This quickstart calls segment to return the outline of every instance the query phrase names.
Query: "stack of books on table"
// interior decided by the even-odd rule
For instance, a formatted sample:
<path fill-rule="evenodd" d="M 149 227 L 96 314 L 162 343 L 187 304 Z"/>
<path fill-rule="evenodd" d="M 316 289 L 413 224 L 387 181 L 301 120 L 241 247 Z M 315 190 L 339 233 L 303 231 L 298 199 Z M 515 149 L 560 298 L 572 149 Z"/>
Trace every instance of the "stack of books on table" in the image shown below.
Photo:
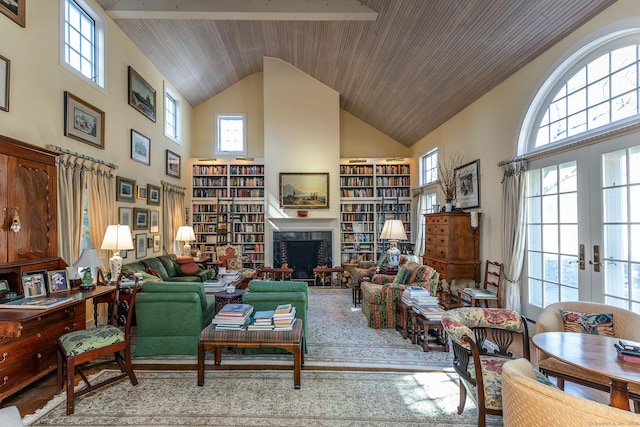
<path fill-rule="evenodd" d="M 622 361 L 631 363 L 640 364 L 640 344 L 638 343 L 619 340 L 619 343 L 614 344 L 618 354 L 618 356 Z"/>
<path fill-rule="evenodd" d="M 296 309 L 290 304 L 279 305 L 275 310 L 273 316 L 274 330 L 292 330 L 295 317 Z"/>
<path fill-rule="evenodd" d="M 216 325 L 216 330 L 240 330 L 244 329 L 253 311 L 254 307 L 248 304 L 234 303 L 224 305 L 217 314 L 213 318 L 212 323 Z"/>
<path fill-rule="evenodd" d="M 265 310 L 263 311 L 256 311 L 253 317 L 249 322 L 247 326 L 247 330 L 270 330 L 274 329 L 273 318 L 274 314 L 274 310 Z"/>
<path fill-rule="evenodd" d="M 215 293 L 224 290 L 227 284 L 226 282 L 217 279 L 214 279 L 210 280 L 206 280 L 203 284 L 205 292 L 206 293 Z"/>
<path fill-rule="evenodd" d="M 402 295 L 402 301 L 406 304 L 414 306 L 421 305 L 429 305 L 433 306 L 438 304 L 438 299 L 430 294 L 430 293 L 427 289 L 417 286 L 411 286 L 406 288 Z"/>

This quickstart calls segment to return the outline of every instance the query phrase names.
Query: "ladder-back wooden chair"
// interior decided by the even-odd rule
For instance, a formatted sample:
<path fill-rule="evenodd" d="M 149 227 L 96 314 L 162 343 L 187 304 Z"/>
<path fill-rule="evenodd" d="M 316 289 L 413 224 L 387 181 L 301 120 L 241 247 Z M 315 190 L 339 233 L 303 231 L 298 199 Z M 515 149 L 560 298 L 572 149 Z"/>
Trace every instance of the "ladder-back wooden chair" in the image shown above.
<path fill-rule="evenodd" d="M 74 414 L 74 399 L 98 388 L 116 381 L 128 376 L 134 387 L 138 382 L 132 367 L 130 346 L 131 340 L 130 331 L 136 295 L 138 290 L 138 281 L 136 277 L 132 287 L 121 286 L 119 279 L 116 285 L 115 297 L 110 308 L 108 324 L 89 329 L 83 329 L 67 333 L 58 339 L 57 362 L 58 362 L 57 379 L 58 391 L 62 390 L 66 377 L 67 415 Z M 92 384 L 88 381 L 84 370 L 101 365 L 113 363 L 113 360 L 91 362 L 112 354 L 120 369 L 121 373 L 100 382 Z M 87 386 L 75 392 L 74 381 L 76 371 Z M 64 370 L 66 366 L 66 376 Z"/>
<path fill-rule="evenodd" d="M 458 290 L 458 307 L 469 306 L 473 307 L 483 302 L 484 307 L 489 307 L 489 301 L 495 301 L 497 308 L 501 308 L 501 291 L 504 278 L 504 264 L 487 260 L 486 262 L 483 287 L 479 288 L 464 288 Z"/>

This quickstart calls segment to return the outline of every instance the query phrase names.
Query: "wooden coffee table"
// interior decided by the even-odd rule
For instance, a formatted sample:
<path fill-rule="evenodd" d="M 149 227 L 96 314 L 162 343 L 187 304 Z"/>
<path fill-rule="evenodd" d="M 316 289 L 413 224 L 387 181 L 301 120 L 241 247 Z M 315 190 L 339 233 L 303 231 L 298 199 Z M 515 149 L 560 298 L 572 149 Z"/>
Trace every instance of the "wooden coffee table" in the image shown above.
<path fill-rule="evenodd" d="M 304 364 L 304 341 L 302 320 L 296 318 L 292 330 L 284 331 L 264 330 L 242 330 L 238 331 L 216 330 L 213 324 L 209 325 L 201 331 L 198 349 L 198 363 L 197 382 L 199 386 L 204 386 L 205 352 L 214 349 L 214 362 L 217 367 L 221 368 L 221 349 L 225 347 L 246 348 L 280 348 L 293 353 L 294 388 L 298 390 L 301 386 L 301 368 Z"/>
<path fill-rule="evenodd" d="M 640 365 L 626 362 L 619 360 L 614 345 L 620 339 L 606 336 L 569 332 L 546 332 L 537 334 L 532 337 L 533 345 L 545 353 L 580 369 L 610 378 L 610 406 L 630 410 L 628 390 L 628 383 L 640 384 Z"/>

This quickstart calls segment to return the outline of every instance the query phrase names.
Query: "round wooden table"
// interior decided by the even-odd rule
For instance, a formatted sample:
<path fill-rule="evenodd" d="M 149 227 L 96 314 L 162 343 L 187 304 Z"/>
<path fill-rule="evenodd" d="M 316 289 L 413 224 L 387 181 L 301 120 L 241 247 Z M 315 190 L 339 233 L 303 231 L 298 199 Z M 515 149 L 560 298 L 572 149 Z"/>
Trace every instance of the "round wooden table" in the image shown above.
<path fill-rule="evenodd" d="M 557 359 L 576 367 L 590 372 L 608 377 L 610 381 L 610 406 L 626 410 L 630 410 L 628 390 L 628 383 L 640 384 L 640 365 L 623 361 L 618 358 L 614 344 L 618 343 L 619 339 L 605 336 L 570 332 L 545 332 L 534 335 L 532 339 L 533 345 L 542 351 Z"/>

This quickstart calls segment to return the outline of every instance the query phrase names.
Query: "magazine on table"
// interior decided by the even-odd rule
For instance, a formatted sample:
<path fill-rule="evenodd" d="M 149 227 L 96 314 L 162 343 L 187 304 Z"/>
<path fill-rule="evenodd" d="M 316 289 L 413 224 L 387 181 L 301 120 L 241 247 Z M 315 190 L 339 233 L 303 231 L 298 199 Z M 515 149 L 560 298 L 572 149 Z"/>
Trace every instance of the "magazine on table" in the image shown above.
<path fill-rule="evenodd" d="M 29 298 L 24 298 L 12 301 L 10 301 L 0 305 L 0 308 L 31 309 L 45 309 L 54 307 L 65 303 L 72 300 L 72 298 L 66 297 L 31 297 Z"/>

